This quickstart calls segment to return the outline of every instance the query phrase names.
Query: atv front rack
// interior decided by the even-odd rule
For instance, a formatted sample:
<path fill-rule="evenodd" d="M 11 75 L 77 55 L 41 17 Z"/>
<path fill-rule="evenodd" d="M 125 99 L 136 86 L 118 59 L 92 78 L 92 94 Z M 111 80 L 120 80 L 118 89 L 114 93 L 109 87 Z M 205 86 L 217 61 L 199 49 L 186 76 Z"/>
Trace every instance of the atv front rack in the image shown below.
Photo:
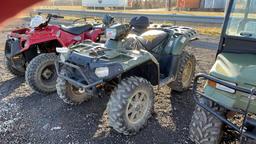
<path fill-rule="evenodd" d="M 103 80 L 100 80 L 91 84 L 89 84 L 87 85 L 77 81 L 73 79 L 62 74 L 61 73 L 60 65 L 76 69 L 81 75 L 85 81 L 88 81 L 87 77 L 84 74 L 81 68 L 80 67 L 70 63 L 66 62 L 57 61 L 56 63 L 55 61 L 56 69 L 58 77 L 62 78 L 69 82 L 71 84 L 79 88 L 89 89 L 94 87 L 99 84 L 102 84 L 103 82 Z"/>
<path fill-rule="evenodd" d="M 251 125 L 255 128 L 256 128 L 256 124 L 253 122 L 250 121 L 252 120 L 248 118 L 248 112 L 251 101 L 255 99 L 256 89 L 247 89 L 242 87 L 231 85 L 231 84 L 224 81 L 208 75 L 200 73 L 195 78 L 195 80 L 193 86 L 193 91 L 192 91 L 194 99 L 195 99 L 196 103 L 204 109 L 209 112 L 224 123 L 231 128 L 240 133 L 241 137 L 241 141 L 243 138 L 247 138 L 251 139 L 256 140 L 256 133 L 250 132 L 248 132 L 245 128 L 246 123 Z M 249 94 L 250 96 L 248 97 L 249 101 L 247 105 L 246 110 L 234 109 L 231 110 L 242 114 L 243 114 L 245 118 L 244 117 L 243 125 L 240 127 L 236 125 L 222 116 L 214 110 L 207 105 L 208 104 L 203 103 L 198 99 L 201 97 L 205 98 L 208 100 L 212 101 L 208 96 L 198 90 L 198 82 L 200 79 L 209 80 L 213 81 L 217 83 L 227 87 L 243 93 Z M 226 107 L 223 105 L 219 105 L 221 106 L 230 110 L 231 109 Z"/>

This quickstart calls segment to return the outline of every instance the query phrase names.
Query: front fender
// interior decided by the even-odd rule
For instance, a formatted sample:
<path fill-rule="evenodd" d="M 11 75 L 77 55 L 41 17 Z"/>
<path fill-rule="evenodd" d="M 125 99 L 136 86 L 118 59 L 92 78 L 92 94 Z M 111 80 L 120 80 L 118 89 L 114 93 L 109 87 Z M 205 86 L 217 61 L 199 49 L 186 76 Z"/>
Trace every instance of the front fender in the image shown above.
<path fill-rule="evenodd" d="M 58 38 L 54 37 L 56 38 L 52 37 L 54 38 L 42 39 L 43 40 L 37 39 L 31 39 L 27 40 L 24 46 L 25 47 L 21 49 L 21 52 L 24 52 L 29 50 L 31 46 L 35 45 L 39 45 L 44 43 L 48 43 L 49 41 L 49 43 L 53 41 L 55 41 L 59 43 L 59 45 L 63 46 L 61 47 L 65 46 L 63 42 Z"/>
<path fill-rule="evenodd" d="M 123 63 L 122 64 L 125 72 L 123 75 L 123 77 L 136 76 L 144 78 L 151 82 L 152 86 L 153 84 L 154 86 L 159 85 L 160 79 L 160 69 L 159 64 L 155 57 L 147 51 L 141 50 L 141 54 L 136 56 L 132 59 Z M 133 54 L 128 54 L 131 55 Z"/>

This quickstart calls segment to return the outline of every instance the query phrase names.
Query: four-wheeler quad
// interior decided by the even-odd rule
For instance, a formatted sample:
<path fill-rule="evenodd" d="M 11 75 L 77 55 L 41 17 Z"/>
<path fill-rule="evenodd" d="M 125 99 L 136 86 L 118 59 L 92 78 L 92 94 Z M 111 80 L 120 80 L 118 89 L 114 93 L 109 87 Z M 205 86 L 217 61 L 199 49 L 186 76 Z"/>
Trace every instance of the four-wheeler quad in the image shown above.
<path fill-rule="evenodd" d="M 216 61 L 209 73 L 209 75 L 203 74 L 198 74 L 195 79 L 193 90 L 193 94 L 197 104 L 190 126 L 190 134 L 191 140 L 198 144 L 219 144 L 223 139 L 223 135 L 226 130 L 235 132 L 237 134 L 236 138 L 242 143 L 250 143 L 248 144 L 256 143 L 256 8 L 256 0 L 230 0 L 225 19 L 218 51 Z M 206 84 L 203 90 L 198 89 L 198 84 L 203 82 L 203 80 L 206 80 Z"/>
<path fill-rule="evenodd" d="M 149 25 L 149 20 L 144 17 L 133 18 L 130 24 L 116 24 L 105 30 L 108 39 L 105 44 L 101 44 L 88 41 L 75 45 L 70 48 L 58 48 L 57 51 L 61 54 L 60 59 L 56 64 L 58 76 L 57 85 L 57 92 L 59 96 L 66 103 L 76 105 L 88 100 L 93 96 L 100 96 L 112 94 L 107 107 L 110 122 L 110 126 L 120 133 L 127 135 L 135 134 L 145 125 L 151 114 L 154 98 L 153 86 L 159 86 L 168 85 L 174 90 L 179 91 L 183 91 L 188 89 L 194 76 L 196 62 L 195 57 L 184 50 L 190 41 L 195 39 L 196 33 L 193 29 L 185 27 L 178 27 L 172 26 L 159 28 L 147 29 Z"/>
<path fill-rule="evenodd" d="M 56 91 L 55 87 L 56 83 L 57 75 L 55 70 L 54 61 L 56 58 L 56 47 L 65 47 L 73 45 L 81 42 L 87 39 L 94 41 L 98 41 L 104 31 L 102 27 L 92 25 L 88 23 L 84 24 L 80 24 L 67 27 L 63 25 L 50 25 L 49 23 L 52 18 L 64 18 L 61 16 L 49 14 L 45 22 L 40 22 L 40 18 L 36 17 L 31 22 L 32 28 L 25 28 L 13 31 L 9 34 L 6 42 L 5 53 L 5 63 L 8 70 L 13 74 L 18 76 L 22 76 L 26 73 L 26 80 L 29 85 L 37 92 L 44 93 L 50 93 Z"/>

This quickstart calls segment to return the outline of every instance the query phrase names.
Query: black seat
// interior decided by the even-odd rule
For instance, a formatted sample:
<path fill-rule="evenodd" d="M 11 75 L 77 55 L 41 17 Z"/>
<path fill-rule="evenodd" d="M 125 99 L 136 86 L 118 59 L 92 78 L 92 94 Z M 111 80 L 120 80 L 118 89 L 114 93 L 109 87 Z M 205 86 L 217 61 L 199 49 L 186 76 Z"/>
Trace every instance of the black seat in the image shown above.
<path fill-rule="evenodd" d="M 93 29 L 93 26 L 90 24 L 86 24 L 88 25 L 74 26 L 67 26 L 61 25 L 61 29 L 66 32 L 73 34 L 78 35 L 82 33 Z"/>
<path fill-rule="evenodd" d="M 161 43 L 165 40 L 168 35 L 166 32 L 159 30 L 150 30 L 144 33 L 140 36 L 139 35 L 138 39 L 145 48 L 146 50 L 150 51 L 155 48 Z"/>
<path fill-rule="evenodd" d="M 132 32 L 137 35 L 140 35 L 146 31 L 150 24 L 149 19 L 147 17 L 143 16 L 138 16 L 140 17 L 135 17 L 131 19 L 130 24 L 132 27 Z"/>

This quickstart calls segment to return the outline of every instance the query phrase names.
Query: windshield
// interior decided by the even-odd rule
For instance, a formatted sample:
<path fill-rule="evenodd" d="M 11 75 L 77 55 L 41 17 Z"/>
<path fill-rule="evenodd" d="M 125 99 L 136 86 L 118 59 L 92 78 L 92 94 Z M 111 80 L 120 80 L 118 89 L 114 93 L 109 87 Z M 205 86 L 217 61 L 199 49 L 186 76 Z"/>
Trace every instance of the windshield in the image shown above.
<path fill-rule="evenodd" d="M 233 5 L 226 33 L 227 35 L 234 36 L 245 37 L 256 38 L 256 0 L 234 0 L 234 5 Z"/>
<path fill-rule="evenodd" d="M 44 23 L 44 20 L 42 16 L 38 15 L 36 16 L 31 19 L 30 26 L 31 28 L 35 28 L 39 26 L 40 24 Z"/>

